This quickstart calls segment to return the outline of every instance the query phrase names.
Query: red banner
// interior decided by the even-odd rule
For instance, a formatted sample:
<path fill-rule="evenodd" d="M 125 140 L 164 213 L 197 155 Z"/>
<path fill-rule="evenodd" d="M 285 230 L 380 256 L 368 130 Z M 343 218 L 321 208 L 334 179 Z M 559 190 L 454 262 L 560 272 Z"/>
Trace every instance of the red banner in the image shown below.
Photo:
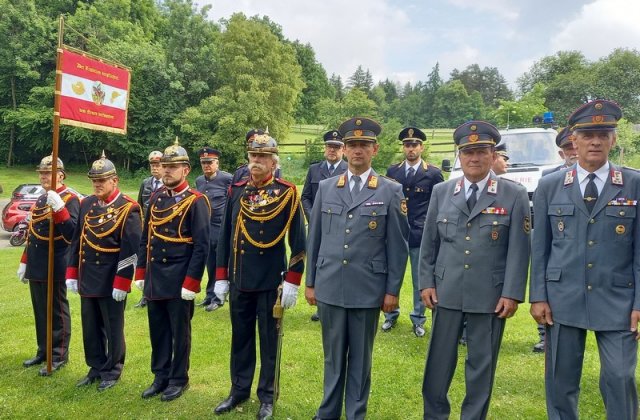
<path fill-rule="evenodd" d="M 60 97 L 60 123 L 63 124 L 117 133 L 126 134 L 127 126 L 127 108 L 129 99 L 130 79 L 130 73 L 127 69 L 65 49 L 63 49 L 61 67 L 62 71 Z"/>

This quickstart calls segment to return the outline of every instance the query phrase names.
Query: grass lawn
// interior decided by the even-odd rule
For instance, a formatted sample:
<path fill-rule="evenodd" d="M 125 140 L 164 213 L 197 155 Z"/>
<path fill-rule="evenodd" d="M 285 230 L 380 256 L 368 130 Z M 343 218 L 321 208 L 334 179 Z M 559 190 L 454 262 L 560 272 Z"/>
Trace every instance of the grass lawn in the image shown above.
<path fill-rule="evenodd" d="M 190 380 L 191 388 L 175 402 L 164 403 L 158 398 L 143 401 L 139 395 L 154 380 L 150 370 L 150 348 L 146 311 L 133 308 L 141 293 L 136 290 L 129 297 L 126 312 L 127 359 L 120 384 L 104 393 L 98 393 L 93 386 L 79 390 L 74 385 L 88 370 L 84 362 L 81 335 L 79 297 L 71 294 L 72 338 L 69 364 L 50 378 L 38 377 L 36 368 L 22 368 L 22 361 L 33 356 L 36 350 L 33 319 L 28 286 L 18 282 L 15 273 L 22 248 L 0 249 L 0 418 L 198 418 L 213 417 L 211 409 L 226 397 L 230 387 L 229 372 L 230 330 L 228 305 L 210 314 L 197 307 L 193 320 L 193 343 L 191 357 Z M 404 287 L 401 296 L 402 313 L 398 325 L 389 333 L 378 333 L 375 344 L 371 394 L 369 402 L 368 419 L 419 419 L 422 415 L 421 387 L 428 337 L 418 339 L 413 336 L 406 309 L 410 307 L 411 287 Z M 545 419 L 543 377 L 543 356 L 530 351 L 537 338 L 536 326 L 528 313 L 528 305 L 522 305 L 515 317 L 508 321 L 501 352 L 489 417 L 495 419 Z M 276 419 L 310 419 L 321 400 L 323 359 L 319 324 L 308 320 L 314 309 L 305 303 L 300 289 L 299 305 L 286 313 L 281 388 L 281 398 L 277 406 Z M 604 411 L 598 389 L 599 366 L 593 336 L 589 335 L 583 375 L 580 411 L 581 418 L 592 419 L 604 418 Z M 461 346 L 458 367 L 450 393 L 453 409 L 452 418 L 459 418 L 459 410 L 464 394 L 464 350 Z M 253 419 L 259 406 L 254 392 L 250 401 L 242 405 L 242 409 L 220 418 L 237 419 Z M 411 284 L 409 277 L 405 276 L 405 284 Z"/>

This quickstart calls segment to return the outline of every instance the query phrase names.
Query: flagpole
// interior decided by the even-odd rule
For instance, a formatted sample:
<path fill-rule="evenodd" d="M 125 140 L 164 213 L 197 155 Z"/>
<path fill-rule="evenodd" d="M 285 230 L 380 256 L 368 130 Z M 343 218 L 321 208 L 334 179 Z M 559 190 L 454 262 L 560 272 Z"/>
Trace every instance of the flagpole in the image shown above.
<path fill-rule="evenodd" d="M 56 68 L 53 123 L 52 155 L 51 178 L 50 188 L 55 191 L 57 187 L 58 169 L 58 152 L 59 138 L 60 116 L 59 110 L 60 106 L 61 76 L 61 68 L 63 37 L 64 21 L 63 15 L 59 15 L 58 42 L 56 53 Z M 54 232 L 53 209 L 50 210 L 51 217 L 49 221 L 48 273 L 47 292 L 47 346 L 46 351 L 47 367 L 47 373 L 51 375 L 52 369 L 53 323 L 53 298 L 54 264 Z"/>

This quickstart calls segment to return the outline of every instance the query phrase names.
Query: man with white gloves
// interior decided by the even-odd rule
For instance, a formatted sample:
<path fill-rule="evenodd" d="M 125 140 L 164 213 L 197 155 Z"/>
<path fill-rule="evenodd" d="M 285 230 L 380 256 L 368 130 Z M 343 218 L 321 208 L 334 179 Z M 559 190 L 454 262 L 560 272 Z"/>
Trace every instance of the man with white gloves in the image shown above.
<path fill-rule="evenodd" d="M 305 247 L 305 234 L 304 219 L 295 185 L 274 176 L 277 159 L 277 143 L 268 133 L 258 132 L 248 144 L 248 152 L 250 177 L 232 185 L 229 191 L 218 242 L 215 293 L 222 302 L 230 292 L 230 310 L 232 333 L 230 373 L 232 385 L 229 396 L 214 409 L 216 415 L 228 412 L 249 398 L 256 363 L 255 334 L 257 317 L 260 342 L 260 375 L 257 388 L 257 394 L 261 404 L 257 419 L 265 419 L 273 415 L 274 386 L 277 346 L 277 331 L 273 311 L 282 277 L 280 273 L 285 272 L 281 304 L 286 309 L 295 305 L 304 265 Z M 285 241 L 287 233 L 291 256 L 287 265 Z"/>
<path fill-rule="evenodd" d="M 94 162 L 88 173 L 93 185 L 94 195 L 84 198 L 80 207 L 79 223 L 70 246 L 66 280 L 68 289 L 81 295 L 81 314 L 85 360 L 89 368 L 88 374 L 77 383 L 78 387 L 87 386 L 99 380 L 98 391 L 103 391 L 114 386 L 120 378 L 125 359 L 124 314 L 126 298 L 134 274 L 142 227 L 139 204 L 118 190 L 118 178 L 114 164 L 103 153 L 102 157 Z"/>
<path fill-rule="evenodd" d="M 40 196 L 32 208 L 29 216 L 30 222 L 27 242 L 17 274 L 20 281 L 29 284 L 34 314 L 38 349 L 34 357 L 23 362 L 23 366 L 28 367 L 42 364 L 46 359 L 47 327 L 47 295 L 49 236 L 50 221 L 53 217 L 54 229 L 53 315 L 52 322 L 53 341 L 52 346 L 52 372 L 63 366 L 68 361 L 68 350 L 71 332 L 70 328 L 71 324 L 68 300 L 66 295 L 65 274 L 67 250 L 77 223 L 79 207 L 79 199 L 63 183 L 65 177 L 64 166 L 61 160 L 57 159 L 56 185 L 51 186 L 52 168 L 52 156 L 45 156 L 35 170 L 39 173 L 40 183 L 47 193 Z M 39 370 L 39 374 L 46 377 L 49 373 L 45 367 Z"/>
<path fill-rule="evenodd" d="M 186 179 L 191 167 L 186 150 L 177 144 L 177 139 L 175 144 L 166 148 L 161 159 L 164 186 L 152 195 L 144 218 L 145 222 L 139 250 L 135 277 L 137 287 L 142 286 L 147 305 L 151 346 L 151 369 L 154 375 L 154 381 L 141 395 L 146 399 L 162 393 L 161 401 L 170 401 L 180 397 L 189 386 L 188 374 L 191 346 L 191 321 L 194 311 L 194 300 L 201 287 L 201 280 L 207 259 L 209 244 L 210 207 L 207 198 L 189 185 Z"/>

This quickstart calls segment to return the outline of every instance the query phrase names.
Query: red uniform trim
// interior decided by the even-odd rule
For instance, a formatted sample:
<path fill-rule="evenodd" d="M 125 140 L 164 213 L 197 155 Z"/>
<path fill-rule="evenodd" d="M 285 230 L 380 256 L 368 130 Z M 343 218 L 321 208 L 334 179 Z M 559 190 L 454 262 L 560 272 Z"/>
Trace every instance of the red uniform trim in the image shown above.
<path fill-rule="evenodd" d="M 216 270 L 215 275 L 215 279 L 218 280 L 228 280 L 229 276 L 228 275 L 228 271 L 227 267 L 217 267 Z"/>
<path fill-rule="evenodd" d="M 146 272 L 146 268 L 137 267 L 135 273 L 135 280 L 144 280 L 145 278 Z"/>
<path fill-rule="evenodd" d="M 25 250 L 22 255 L 20 261 L 22 263 L 26 264 L 27 262 L 27 255 L 26 250 Z"/>
<path fill-rule="evenodd" d="M 285 185 L 293 188 L 296 189 L 296 188 L 295 184 L 292 183 L 281 178 L 275 178 L 276 181 L 281 183 Z"/>
<path fill-rule="evenodd" d="M 183 283 L 182 287 L 196 293 L 200 292 L 201 288 L 200 287 L 200 280 L 194 278 L 189 276 L 186 276 Z"/>
<path fill-rule="evenodd" d="M 285 278 L 285 281 L 295 285 L 300 285 L 302 276 L 302 273 L 295 272 L 291 271 L 288 271 Z"/>
<path fill-rule="evenodd" d="M 131 291 L 131 279 L 129 279 L 116 275 L 114 279 L 113 286 L 115 288 L 129 292 Z"/>
<path fill-rule="evenodd" d="M 64 207 L 64 208 L 58 211 L 53 213 L 53 219 L 55 224 L 63 223 L 64 222 L 70 219 L 70 215 L 66 207 Z"/>
<path fill-rule="evenodd" d="M 68 279 L 78 279 L 78 267 L 68 266 L 66 272 L 65 278 Z"/>

